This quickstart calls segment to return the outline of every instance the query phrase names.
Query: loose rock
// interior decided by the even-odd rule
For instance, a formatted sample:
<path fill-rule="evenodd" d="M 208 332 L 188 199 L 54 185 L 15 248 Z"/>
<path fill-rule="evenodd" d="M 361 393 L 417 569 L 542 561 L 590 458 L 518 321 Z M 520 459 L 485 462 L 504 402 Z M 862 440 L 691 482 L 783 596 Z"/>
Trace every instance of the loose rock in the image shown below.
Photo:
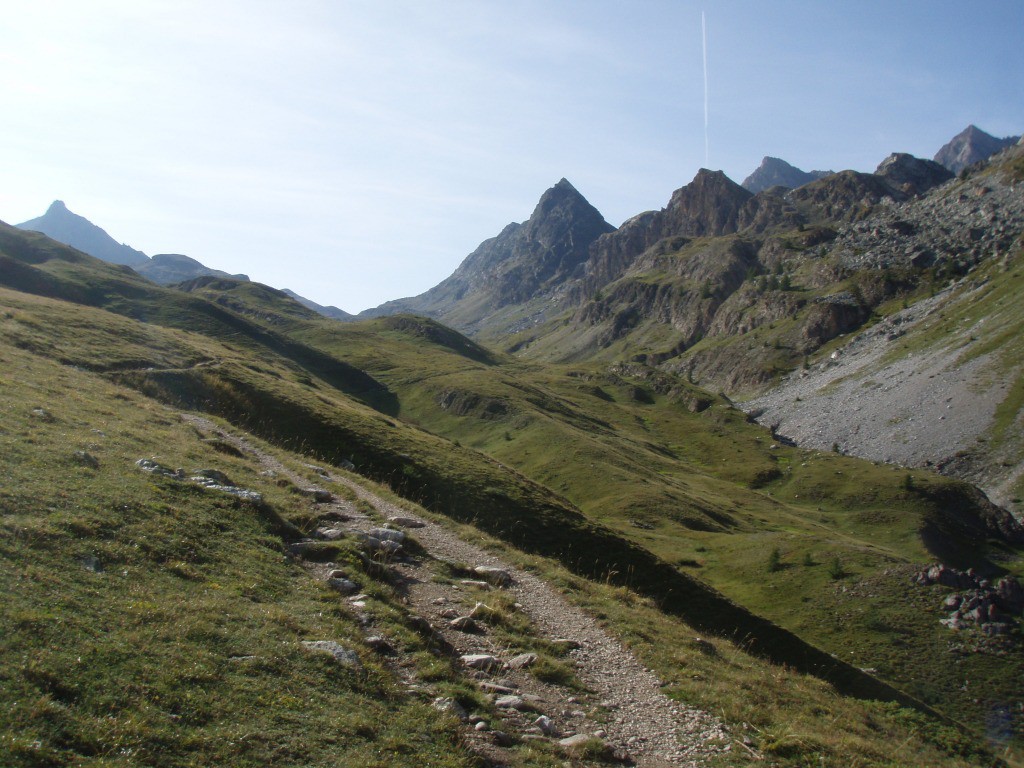
<path fill-rule="evenodd" d="M 358 668 L 362 667 L 358 654 L 354 651 L 345 647 L 334 641 L 328 640 L 320 640 L 318 641 L 302 641 L 303 646 L 312 651 L 329 654 L 333 657 L 336 662 L 343 666 Z"/>
<path fill-rule="evenodd" d="M 481 577 L 486 581 L 495 586 L 502 588 L 510 587 L 514 582 L 509 572 L 504 569 L 492 566 L 478 566 L 473 569 L 475 574 Z"/>
<path fill-rule="evenodd" d="M 538 659 L 537 653 L 524 653 L 516 656 L 506 662 L 505 667 L 510 670 L 518 670 L 526 668 L 536 663 Z"/>
<path fill-rule="evenodd" d="M 433 708 L 443 713 L 450 714 L 464 722 L 468 719 L 468 715 L 465 710 L 455 699 L 448 697 L 442 697 L 434 700 L 432 703 Z"/>
<path fill-rule="evenodd" d="M 486 654 L 468 654 L 460 656 L 460 661 L 466 666 L 475 669 L 487 671 L 500 666 L 500 660 L 494 656 Z"/>

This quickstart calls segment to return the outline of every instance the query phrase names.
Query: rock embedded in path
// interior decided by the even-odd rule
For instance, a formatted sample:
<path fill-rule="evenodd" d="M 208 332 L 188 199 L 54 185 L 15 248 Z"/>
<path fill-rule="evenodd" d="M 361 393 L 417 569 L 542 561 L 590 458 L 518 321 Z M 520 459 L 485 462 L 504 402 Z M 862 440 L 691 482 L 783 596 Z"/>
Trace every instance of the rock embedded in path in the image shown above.
<path fill-rule="evenodd" d="M 393 516 L 388 518 L 388 522 L 394 525 L 406 528 L 421 528 L 425 527 L 426 523 L 415 518 L 400 516 Z"/>
<path fill-rule="evenodd" d="M 386 528 L 374 528 L 369 531 L 368 535 L 382 541 L 389 541 L 401 544 L 405 541 L 406 535 L 403 531 Z"/>
<path fill-rule="evenodd" d="M 516 656 L 505 663 L 505 668 L 511 670 L 519 670 L 524 669 L 536 663 L 539 656 L 535 653 L 524 653 Z"/>
<path fill-rule="evenodd" d="M 492 585 L 502 588 L 506 588 L 510 586 L 514 583 L 511 574 L 505 569 L 492 566 L 478 566 L 473 569 L 475 574 L 479 576 Z"/>
<path fill-rule="evenodd" d="M 311 487 L 309 488 L 301 488 L 300 492 L 304 495 L 311 497 L 315 503 L 329 503 L 334 500 L 333 494 L 329 491 L 319 488 Z"/>
<path fill-rule="evenodd" d="M 544 735 L 550 735 L 555 731 L 553 721 L 548 717 L 544 715 L 540 715 L 533 723 Z"/>
<path fill-rule="evenodd" d="M 482 681 L 477 684 L 480 689 L 486 692 L 494 694 L 512 694 L 516 690 L 512 687 L 487 681 Z"/>
<path fill-rule="evenodd" d="M 347 534 L 345 530 L 340 528 L 319 528 L 316 532 L 317 537 L 326 541 L 336 541 L 345 538 Z"/>
<path fill-rule="evenodd" d="M 566 638 L 558 638 L 551 641 L 550 644 L 553 650 L 557 652 L 564 653 L 579 649 L 582 647 L 581 643 L 575 640 Z"/>
<path fill-rule="evenodd" d="M 449 621 L 448 626 L 454 630 L 467 633 L 479 633 L 482 629 L 479 623 L 468 616 L 460 616 Z"/>
<path fill-rule="evenodd" d="M 475 669 L 486 671 L 496 668 L 501 664 L 500 660 L 495 656 L 486 654 L 468 654 L 460 656 L 460 661 L 466 666 Z"/>

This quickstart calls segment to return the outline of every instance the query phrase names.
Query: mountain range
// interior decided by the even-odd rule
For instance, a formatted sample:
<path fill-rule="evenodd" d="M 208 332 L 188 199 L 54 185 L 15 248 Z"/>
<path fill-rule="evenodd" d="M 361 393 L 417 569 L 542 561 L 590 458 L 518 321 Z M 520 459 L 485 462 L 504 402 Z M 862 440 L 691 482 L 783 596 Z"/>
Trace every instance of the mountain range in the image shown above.
<path fill-rule="evenodd" d="M 42 234 L 0 224 L 0 336 L 5 418 L 0 430 L 0 573 L 6 586 L 0 629 L 0 735 L 10 765 L 67 765 L 114 759 L 156 764 L 416 764 L 442 767 L 649 764 L 936 766 L 1020 765 L 1024 759 L 1024 525 L 1024 307 L 1024 146 L 1013 144 L 955 173 L 940 163 L 894 152 L 871 173 L 840 171 L 792 188 L 776 185 L 756 192 L 703 168 L 662 207 L 613 226 L 564 178 L 544 193 L 531 216 L 484 242 L 438 287 L 343 323 L 323 316 L 282 290 L 214 273 L 165 286 Z"/>
<path fill-rule="evenodd" d="M 43 215 L 17 225 L 20 229 L 41 232 L 56 240 L 110 263 L 127 265 L 146 278 L 161 285 L 170 285 L 189 281 L 201 277 L 214 277 L 246 281 L 250 278 L 244 274 L 232 274 L 206 266 L 197 260 L 182 254 L 156 254 L 151 257 L 125 244 L 119 243 L 104 230 L 87 219 L 70 211 L 63 201 L 56 200 Z M 348 319 L 352 316 L 335 306 L 323 306 L 286 289 L 286 293 L 300 303 L 322 315 L 337 319 Z"/>

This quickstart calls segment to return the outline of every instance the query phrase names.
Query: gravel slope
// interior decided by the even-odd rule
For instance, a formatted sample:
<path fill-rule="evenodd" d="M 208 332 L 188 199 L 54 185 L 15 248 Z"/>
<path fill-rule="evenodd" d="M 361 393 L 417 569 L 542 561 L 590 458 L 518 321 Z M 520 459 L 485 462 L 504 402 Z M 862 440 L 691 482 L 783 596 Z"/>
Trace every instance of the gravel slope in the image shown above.
<path fill-rule="evenodd" d="M 840 451 L 871 460 L 912 467 L 929 467 L 973 481 L 996 503 L 1013 510 L 1009 487 L 1024 469 L 1017 461 L 1008 466 L 984 453 L 983 441 L 998 407 L 1022 369 L 1000 370 L 988 354 L 965 361 L 967 351 L 982 328 L 966 326 L 931 349 L 897 355 L 920 321 L 943 309 L 951 298 L 949 290 L 930 299 L 923 300 L 855 336 L 821 365 L 792 373 L 770 392 L 741 405 L 760 422 L 803 447 Z M 966 461 L 957 456 L 981 450 L 983 456 Z"/>

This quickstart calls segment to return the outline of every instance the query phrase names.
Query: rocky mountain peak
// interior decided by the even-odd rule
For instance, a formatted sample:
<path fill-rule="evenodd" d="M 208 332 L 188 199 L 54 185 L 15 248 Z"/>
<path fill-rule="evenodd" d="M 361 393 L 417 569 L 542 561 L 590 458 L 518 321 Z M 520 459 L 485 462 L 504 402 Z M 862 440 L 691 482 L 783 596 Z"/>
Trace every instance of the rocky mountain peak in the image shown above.
<path fill-rule="evenodd" d="M 714 236 L 736 232 L 740 209 L 754 195 L 731 180 L 722 171 L 712 171 L 701 168 L 691 183 L 674 192 L 664 213 L 665 220 L 662 235 Z"/>
<path fill-rule="evenodd" d="M 833 171 L 804 171 L 779 158 L 769 156 L 765 156 L 759 167 L 742 182 L 741 186 L 755 194 L 775 186 L 780 186 L 793 189 L 831 174 Z"/>
<path fill-rule="evenodd" d="M 44 215 L 17 225 L 20 229 L 40 232 L 58 241 L 103 260 L 117 264 L 136 266 L 147 264 L 150 259 L 146 254 L 116 241 L 104 230 L 83 217 L 70 211 L 62 200 L 55 200 L 49 207 Z"/>
<path fill-rule="evenodd" d="M 908 196 L 920 195 L 932 188 L 953 178 L 953 173 L 938 162 L 917 158 L 907 153 L 893 153 L 877 167 L 875 174 L 882 177 L 897 190 Z"/>
<path fill-rule="evenodd" d="M 984 160 L 996 153 L 1016 143 L 1021 137 L 1012 136 L 1000 139 L 989 134 L 972 124 L 958 134 L 939 150 L 933 159 L 955 174 L 971 165 Z"/>

